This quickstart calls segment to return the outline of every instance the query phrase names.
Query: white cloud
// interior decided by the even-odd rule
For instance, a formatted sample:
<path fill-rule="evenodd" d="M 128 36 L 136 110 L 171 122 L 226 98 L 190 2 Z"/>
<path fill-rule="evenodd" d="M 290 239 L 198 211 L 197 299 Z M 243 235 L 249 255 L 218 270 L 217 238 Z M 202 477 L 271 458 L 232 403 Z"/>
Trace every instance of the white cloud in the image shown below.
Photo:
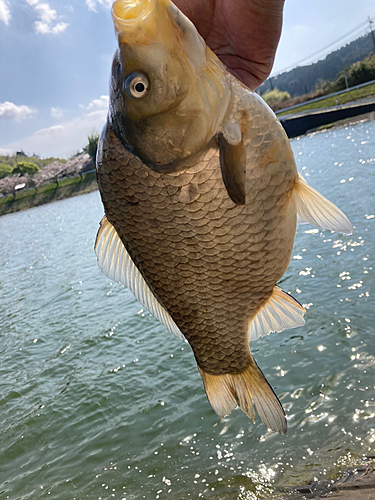
<path fill-rule="evenodd" d="M 33 7 L 39 15 L 39 19 L 34 24 L 35 29 L 36 33 L 43 34 L 58 34 L 63 32 L 69 26 L 68 23 L 62 22 L 57 22 L 58 17 L 56 10 L 52 9 L 48 4 L 39 0 L 26 0 L 29 5 Z"/>
<path fill-rule="evenodd" d="M 79 150 L 86 145 L 88 141 L 87 137 L 95 130 L 100 132 L 106 120 L 108 105 L 108 96 L 101 96 L 100 99 L 93 100 L 85 109 L 84 113 L 80 116 L 70 121 L 46 128 L 40 130 L 29 136 L 5 145 L 0 150 L 14 151 L 21 150 L 31 153 L 35 152 L 43 157 L 54 156 L 58 156 L 62 157 L 69 156 Z"/>
<path fill-rule="evenodd" d="M 17 105 L 8 101 L 4 101 L 6 102 L 0 103 L 0 118 L 8 119 L 17 121 L 21 121 L 31 116 L 36 113 L 36 110 L 25 105 Z"/>
<path fill-rule="evenodd" d="M 8 5 L 8 1 L 6 0 L 0 0 L 0 21 L 2 21 L 7 25 L 8 25 L 11 17 L 10 12 Z"/>
<path fill-rule="evenodd" d="M 95 99 L 89 103 L 89 105 L 85 108 L 88 110 L 96 110 L 94 109 L 101 110 L 107 110 L 109 105 L 109 96 L 105 95 L 104 96 L 100 96 L 100 98 L 99 99 Z"/>
<path fill-rule="evenodd" d="M 0 148 L 0 155 L 9 156 L 11 156 L 13 153 L 13 151 L 9 149 L 4 148 Z"/>
<path fill-rule="evenodd" d="M 56 118 L 62 118 L 65 111 L 58 107 L 51 107 L 51 117 Z"/>
<path fill-rule="evenodd" d="M 49 25 L 40 21 L 38 21 L 34 23 L 34 24 L 36 32 L 42 34 L 57 34 L 63 32 L 69 26 L 68 24 L 63 22 L 59 23 L 52 27 Z"/>
<path fill-rule="evenodd" d="M 86 0 L 86 4 L 88 7 L 88 9 L 94 12 L 96 12 L 95 5 L 95 0 Z"/>
<path fill-rule="evenodd" d="M 111 7 L 112 3 L 113 3 L 112 0 L 86 0 L 86 4 L 88 7 L 88 9 L 94 12 L 98 12 L 96 10 L 96 6 L 97 2 L 99 5 L 110 7 Z"/>

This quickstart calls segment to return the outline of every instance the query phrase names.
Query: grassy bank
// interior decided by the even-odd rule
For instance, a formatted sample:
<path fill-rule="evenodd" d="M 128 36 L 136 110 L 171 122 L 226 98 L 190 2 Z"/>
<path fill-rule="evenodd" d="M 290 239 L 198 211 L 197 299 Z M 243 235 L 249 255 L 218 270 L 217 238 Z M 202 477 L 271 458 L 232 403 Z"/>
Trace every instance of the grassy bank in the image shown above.
<path fill-rule="evenodd" d="M 76 195 L 90 192 L 97 189 L 96 176 L 96 172 L 92 171 L 81 175 L 64 179 L 41 186 L 37 188 L 26 189 L 15 193 L 17 194 L 0 197 L 0 215 L 4 215 L 10 213 L 26 209 L 53 201 L 55 201 Z"/>
<path fill-rule="evenodd" d="M 341 94 L 327 97 L 316 102 L 307 103 L 301 104 L 302 105 L 291 110 L 277 113 L 278 118 L 285 115 L 298 113 L 303 111 L 307 111 L 324 108 L 332 107 L 337 105 L 336 99 L 340 104 L 344 104 L 362 99 L 369 97 L 373 97 L 375 94 L 375 83 L 370 85 L 363 87 L 357 89 L 349 90 Z"/>

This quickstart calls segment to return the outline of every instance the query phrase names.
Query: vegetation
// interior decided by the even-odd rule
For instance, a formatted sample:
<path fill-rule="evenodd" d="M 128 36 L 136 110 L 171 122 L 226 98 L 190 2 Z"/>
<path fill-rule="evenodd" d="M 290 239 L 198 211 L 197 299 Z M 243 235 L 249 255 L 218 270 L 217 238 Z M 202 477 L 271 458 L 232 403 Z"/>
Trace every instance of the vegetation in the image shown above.
<path fill-rule="evenodd" d="M 68 160 L 52 157 L 41 159 L 37 155 L 29 156 L 25 154 L 21 151 L 20 151 L 15 154 L 10 156 L 4 155 L 0 155 L 0 163 L 4 163 L 13 167 L 21 161 L 31 162 L 37 165 L 41 169 L 46 166 L 56 161 L 63 164 Z"/>
<path fill-rule="evenodd" d="M 293 113 L 295 113 L 328 107 L 331 107 L 337 105 L 337 100 L 339 104 L 343 104 L 354 101 L 362 99 L 375 94 L 375 83 L 367 86 L 362 87 L 358 89 L 349 90 L 342 94 L 325 98 L 320 100 L 316 102 L 307 102 L 302 104 L 297 108 L 293 108 Z M 282 112 L 278 112 L 277 115 L 279 117 L 290 113 L 292 111 L 286 111 Z"/>
<path fill-rule="evenodd" d="M 299 96 L 315 91 L 316 87 L 323 81 L 331 81 L 341 72 L 357 61 L 361 61 L 369 55 L 374 49 L 371 34 L 368 34 L 331 53 L 324 59 L 312 64 L 295 68 L 291 71 L 285 72 L 272 78 L 273 85 L 279 89 L 290 93 L 292 97 Z M 256 90 L 263 95 L 271 86 L 269 79 Z"/>
<path fill-rule="evenodd" d="M 10 175 L 12 175 L 13 171 L 13 167 L 5 163 L 0 163 L 0 179 L 1 179 Z"/>
<path fill-rule="evenodd" d="M 9 162 L 8 163 L 4 162 L 0 162 L 0 179 L 13 175 L 18 174 L 21 176 L 26 175 L 32 176 L 40 170 L 39 166 L 34 163 L 22 161 L 17 163 Z M 11 156 L 7 158 L 12 158 Z"/>
<path fill-rule="evenodd" d="M 93 132 L 92 134 L 88 136 L 88 144 L 86 147 L 87 152 L 91 158 L 91 159 L 95 161 L 96 157 L 97 150 L 99 137 L 99 134 Z"/>
<path fill-rule="evenodd" d="M 28 175 L 32 176 L 33 175 L 41 169 L 35 163 L 29 162 L 19 162 L 13 169 L 12 174 Z"/>
<path fill-rule="evenodd" d="M 349 67 L 339 73 L 334 81 L 330 82 L 326 82 L 323 86 L 324 93 L 331 93 L 347 89 L 346 82 L 347 81 L 349 88 L 375 79 L 375 55 L 370 55 L 362 60 L 354 63 Z"/>
<path fill-rule="evenodd" d="M 64 178 L 73 177 L 83 173 L 83 168 L 88 159 L 88 155 L 82 153 L 69 161 L 53 158 L 41 159 L 37 156 L 26 156 L 22 150 L 11 156 L 0 156 L 0 197 L 8 194 L 13 195 L 16 184 L 25 184 L 25 188 L 40 187 L 50 183 L 56 188 L 57 181 L 60 182 Z"/>
<path fill-rule="evenodd" d="M 301 96 L 297 96 L 287 101 L 280 101 L 272 105 L 272 109 L 276 112 L 278 112 L 283 109 L 298 105 L 298 104 L 305 103 L 308 101 L 324 96 L 324 93 L 322 89 L 317 90 Z"/>
<path fill-rule="evenodd" d="M 275 112 L 301 103 L 301 106 L 293 110 L 296 112 L 334 106 L 338 104 L 342 104 L 375 95 L 375 84 L 370 84 L 359 89 L 350 90 L 337 96 L 327 97 L 327 99 L 320 99 L 319 101 L 310 103 L 308 101 L 329 94 L 342 91 L 347 88 L 346 81 L 349 87 L 360 85 L 366 82 L 375 80 L 375 55 L 368 55 L 363 61 L 356 62 L 338 74 L 335 80 L 327 82 L 320 82 L 316 90 L 305 95 L 295 97 L 289 100 L 280 99 L 271 103 L 267 101 Z M 267 91 L 262 97 L 267 96 Z M 279 116 L 284 113 L 278 113 Z"/>
<path fill-rule="evenodd" d="M 262 96 L 265 102 L 266 101 L 269 106 L 273 106 L 275 103 L 282 102 L 289 100 L 291 97 L 289 93 L 285 91 L 280 91 L 279 89 L 275 88 L 272 90 L 267 90 Z"/>

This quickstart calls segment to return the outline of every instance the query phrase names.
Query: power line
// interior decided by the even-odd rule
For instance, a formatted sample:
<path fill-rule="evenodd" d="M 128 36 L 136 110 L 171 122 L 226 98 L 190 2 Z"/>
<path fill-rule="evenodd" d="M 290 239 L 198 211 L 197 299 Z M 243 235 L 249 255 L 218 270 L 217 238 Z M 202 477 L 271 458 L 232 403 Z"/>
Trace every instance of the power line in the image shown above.
<path fill-rule="evenodd" d="M 366 21 L 364 21 L 355 28 L 354 28 L 348 32 L 344 35 L 332 42 L 328 45 L 324 47 L 310 55 L 281 70 L 278 71 L 276 75 L 272 75 L 273 77 L 278 75 L 290 69 L 294 68 L 300 64 L 310 59 L 319 54 L 332 47 L 349 36 L 354 34 L 356 32 L 363 29 L 369 22 L 367 19 Z"/>
<path fill-rule="evenodd" d="M 370 25 L 370 30 L 372 37 L 374 48 L 374 53 L 375 51 L 375 40 L 374 33 L 372 27 L 373 22 L 371 18 L 370 17 L 369 15 L 368 17 L 368 21 Z"/>
<path fill-rule="evenodd" d="M 306 61 L 310 59 L 324 51 L 330 48 L 350 35 L 354 34 L 354 33 L 360 29 L 362 29 L 367 25 L 368 21 L 364 21 L 354 29 L 332 42 L 328 45 L 308 56 L 307 56 L 293 64 L 288 66 L 288 67 L 279 71 L 278 74 L 282 72 L 286 71 L 291 68 L 293 68 Z"/>

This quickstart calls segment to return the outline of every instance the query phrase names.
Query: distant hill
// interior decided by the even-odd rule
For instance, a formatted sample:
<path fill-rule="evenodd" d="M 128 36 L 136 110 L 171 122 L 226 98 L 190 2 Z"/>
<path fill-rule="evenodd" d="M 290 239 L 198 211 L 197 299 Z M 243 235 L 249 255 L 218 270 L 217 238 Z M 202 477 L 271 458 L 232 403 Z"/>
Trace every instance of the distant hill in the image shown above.
<path fill-rule="evenodd" d="M 310 65 L 297 67 L 287 72 L 282 73 L 272 78 L 273 87 L 277 87 L 280 91 L 287 91 L 293 97 L 309 93 L 311 91 L 315 90 L 316 86 L 323 81 L 332 80 L 336 77 L 339 72 L 344 70 L 354 63 L 363 59 L 372 52 L 374 52 L 374 47 L 371 32 L 369 34 L 361 37 L 326 56 L 326 58 Z M 257 90 L 261 94 L 272 87 L 268 78 Z"/>

